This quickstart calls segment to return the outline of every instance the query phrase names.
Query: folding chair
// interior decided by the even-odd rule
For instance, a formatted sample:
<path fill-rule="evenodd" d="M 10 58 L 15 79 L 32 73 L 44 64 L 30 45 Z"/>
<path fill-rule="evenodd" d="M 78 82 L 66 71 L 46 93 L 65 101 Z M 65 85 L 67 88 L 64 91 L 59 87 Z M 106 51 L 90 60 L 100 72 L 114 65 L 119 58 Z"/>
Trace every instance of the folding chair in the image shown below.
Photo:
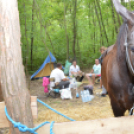
<path fill-rule="evenodd" d="M 59 95 L 59 89 L 57 89 L 57 87 L 55 85 L 55 78 L 49 78 L 50 84 L 48 86 L 49 93 L 48 93 L 47 97 L 52 96 L 50 97 L 57 98 Z"/>

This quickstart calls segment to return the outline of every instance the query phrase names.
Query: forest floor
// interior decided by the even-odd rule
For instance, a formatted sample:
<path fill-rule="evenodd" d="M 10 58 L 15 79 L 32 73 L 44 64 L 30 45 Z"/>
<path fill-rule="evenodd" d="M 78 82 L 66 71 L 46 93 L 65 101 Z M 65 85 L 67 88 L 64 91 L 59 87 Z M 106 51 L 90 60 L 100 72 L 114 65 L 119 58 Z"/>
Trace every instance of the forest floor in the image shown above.
<path fill-rule="evenodd" d="M 101 97 L 101 90 L 103 89 L 98 89 L 99 85 L 100 84 L 95 84 L 93 91 L 94 93 L 94 98 L 92 101 L 85 103 L 82 102 L 82 97 L 76 98 L 76 92 L 73 88 L 72 91 L 73 100 L 62 100 L 60 97 L 60 96 L 57 98 L 47 97 L 45 93 L 44 94 L 44 89 L 42 86 L 42 79 L 38 79 L 40 80 L 30 81 L 30 92 L 32 96 L 38 96 L 39 99 L 51 106 L 51 107 L 64 114 L 71 118 L 76 119 L 74 120 L 80 121 L 98 119 L 110 117 L 113 117 L 112 109 L 111 108 L 110 101 L 108 95 L 105 97 Z M 38 119 L 34 121 L 36 122 L 34 123 L 39 123 L 45 121 L 52 121 L 59 122 L 68 121 L 68 120 L 59 115 L 58 115 L 47 108 L 41 104 L 38 103 Z M 84 79 L 81 86 L 78 89 L 79 94 L 82 89 L 83 91 L 83 86 L 88 84 L 88 80 Z"/>
<path fill-rule="evenodd" d="M 36 96 L 41 100 L 46 103 L 53 108 L 60 112 L 77 121 L 81 121 L 99 119 L 106 118 L 114 116 L 111 108 L 110 101 L 108 95 L 105 97 L 101 97 L 101 93 L 102 89 L 98 89 L 99 85 L 100 84 L 95 84 L 93 91 L 94 93 L 94 98 L 92 101 L 85 103 L 83 103 L 81 97 L 77 98 L 76 97 L 76 93 L 74 89 L 72 91 L 72 100 L 62 100 L 60 97 L 60 96 L 57 98 L 47 97 L 45 93 L 44 94 L 44 89 L 42 86 L 42 79 L 37 80 L 33 81 L 30 81 L 30 77 L 27 77 L 27 83 L 31 96 Z M 44 106 L 42 104 L 38 103 L 38 118 L 34 120 L 34 124 L 39 124 L 42 122 L 46 121 L 65 122 L 70 121 L 55 113 Z M 84 77 L 84 79 L 81 86 L 78 89 L 79 94 L 82 89 L 83 91 L 83 86 L 88 84 L 88 82 Z M 8 134 L 8 129 L 0 129 L 0 134 Z M 128 115 L 128 113 L 125 114 Z"/>

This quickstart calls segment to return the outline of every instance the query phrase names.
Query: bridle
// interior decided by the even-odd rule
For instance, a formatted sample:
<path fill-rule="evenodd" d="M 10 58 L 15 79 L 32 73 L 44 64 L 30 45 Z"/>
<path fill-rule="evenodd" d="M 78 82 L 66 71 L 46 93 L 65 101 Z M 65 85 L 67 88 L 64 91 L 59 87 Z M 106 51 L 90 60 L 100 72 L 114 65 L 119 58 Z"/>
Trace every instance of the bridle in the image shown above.
<path fill-rule="evenodd" d="M 126 33 L 125 44 L 124 44 L 126 48 L 126 59 L 127 65 L 131 74 L 134 76 L 134 70 L 131 63 L 129 54 L 128 50 L 128 46 L 129 47 L 127 42 L 127 38 L 128 32 L 127 34 L 128 26 L 126 23 L 126 32 L 125 30 Z"/>

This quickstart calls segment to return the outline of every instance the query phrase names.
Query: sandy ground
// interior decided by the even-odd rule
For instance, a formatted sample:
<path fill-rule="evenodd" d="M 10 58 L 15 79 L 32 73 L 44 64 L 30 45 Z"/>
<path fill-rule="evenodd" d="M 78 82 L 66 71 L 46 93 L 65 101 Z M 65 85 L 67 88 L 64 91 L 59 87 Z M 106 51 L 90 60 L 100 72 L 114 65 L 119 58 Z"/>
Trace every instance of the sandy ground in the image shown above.
<path fill-rule="evenodd" d="M 111 108 L 110 101 L 108 96 L 104 97 L 101 97 L 101 90 L 103 89 L 98 89 L 99 85 L 100 84 L 95 84 L 94 89 L 94 98 L 92 101 L 85 103 L 82 102 L 82 100 L 81 96 L 78 98 L 76 98 L 76 92 L 73 88 L 72 91 L 73 100 L 62 100 L 60 97 L 60 96 L 57 98 L 47 97 L 45 93 L 44 94 L 44 89 L 42 86 L 42 79 L 38 79 L 40 80 L 30 81 L 30 86 L 29 88 L 32 96 L 38 96 L 38 98 L 49 105 L 53 108 L 70 117 L 78 121 L 84 120 L 97 119 L 111 117 L 113 117 L 112 109 Z M 66 121 L 68 121 L 67 120 L 54 113 L 53 112 L 42 105 L 38 103 L 38 119 L 34 121 L 36 122 L 51 121 L 61 122 Z M 83 83 L 78 89 L 79 94 L 81 90 L 84 90 L 83 86 L 88 84 L 88 82 L 85 78 L 82 83 Z"/>
<path fill-rule="evenodd" d="M 30 81 L 30 76 L 29 78 L 28 76 L 27 81 L 28 88 L 32 96 L 38 96 L 39 99 L 51 106 L 51 107 L 64 114 L 71 118 L 72 118 L 78 121 L 90 120 L 97 119 L 105 118 L 109 117 L 113 117 L 112 109 L 111 108 L 110 101 L 108 96 L 104 97 L 102 97 L 100 96 L 101 92 L 101 89 L 98 89 L 99 85 L 100 84 L 95 84 L 94 90 L 94 98 L 92 101 L 85 103 L 82 102 L 82 97 L 76 98 L 76 92 L 73 88 L 72 91 L 73 100 L 62 100 L 60 97 L 60 96 L 57 98 L 47 97 L 45 93 L 44 94 L 44 89 L 42 85 L 42 79 L 37 80 L 33 81 Z M 68 121 L 68 120 L 59 115 L 58 115 L 41 104 L 38 103 L 38 119 L 34 120 L 34 122 L 35 124 L 46 121 L 50 121 L 61 122 Z M 79 94 L 81 90 L 85 90 L 83 88 L 83 86 L 88 84 L 88 82 L 85 78 L 83 81 L 83 83 L 78 89 Z M 0 134 L 6 134 L 8 131 L 8 129 L 0 129 Z"/>

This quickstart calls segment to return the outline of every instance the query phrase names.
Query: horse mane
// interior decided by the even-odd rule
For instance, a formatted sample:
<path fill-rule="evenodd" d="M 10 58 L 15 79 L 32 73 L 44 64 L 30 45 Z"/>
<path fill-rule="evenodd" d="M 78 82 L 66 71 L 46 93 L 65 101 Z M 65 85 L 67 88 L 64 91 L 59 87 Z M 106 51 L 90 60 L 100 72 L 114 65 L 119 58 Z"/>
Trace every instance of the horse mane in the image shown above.
<path fill-rule="evenodd" d="M 125 22 L 121 25 L 120 29 L 117 40 L 116 44 L 117 46 L 117 55 L 119 61 L 120 59 L 121 61 L 123 52 L 125 49 L 124 50 L 125 45 L 124 47 L 125 41 L 125 39 L 127 35 L 125 34 L 127 34 L 126 29 L 126 23 Z M 124 53 L 124 55 L 125 55 L 125 54 Z"/>

